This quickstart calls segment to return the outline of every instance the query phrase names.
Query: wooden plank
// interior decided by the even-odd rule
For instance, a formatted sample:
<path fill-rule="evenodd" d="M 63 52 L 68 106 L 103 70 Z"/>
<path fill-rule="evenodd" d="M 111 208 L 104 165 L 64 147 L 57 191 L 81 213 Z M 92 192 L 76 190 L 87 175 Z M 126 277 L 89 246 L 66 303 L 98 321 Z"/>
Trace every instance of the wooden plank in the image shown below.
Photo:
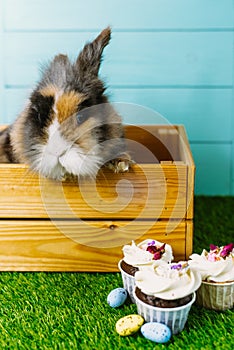
<path fill-rule="evenodd" d="M 133 89 L 123 88 L 114 88 L 110 86 L 107 90 L 115 107 L 119 110 L 125 124 L 158 124 L 160 120 L 158 116 L 157 111 L 162 115 L 161 121 L 166 124 L 184 124 L 190 142 L 205 142 L 226 142 L 232 140 L 232 109 L 233 97 L 231 88 L 225 89 L 216 89 L 172 88 L 152 88 L 148 89 L 144 88 L 137 88 Z M 30 89 L 13 88 L 5 89 L 5 109 L 4 118 L 0 119 L 1 124 L 10 124 L 22 110 L 30 93 Z M 222 127 L 220 127 L 220 116 L 222 116 Z M 206 121 L 204 124 L 204 115 Z"/>
<path fill-rule="evenodd" d="M 166 231 L 166 226 L 168 229 L 168 222 L 164 221 L 152 222 L 150 230 L 148 222 L 141 221 L 130 222 L 122 221 L 91 221 L 86 223 L 74 221 L 60 221 L 57 227 L 51 222 L 47 220 L 0 220 L 0 271 L 88 271 L 105 272 L 118 271 L 117 265 L 122 256 L 122 245 L 131 243 L 131 239 L 136 239 L 136 242 L 149 238 L 154 239 L 171 244 L 174 254 L 176 260 L 185 260 L 185 246 L 186 224 L 184 221 L 179 221 L 176 226 L 174 224 L 172 232 Z M 70 236 L 65 235 L 63 230 L 68 231 Z"/>
<path fill-rule="evenodd" d="M 105 61 L 101 69 L 101 76 L 105 78 L 108 84 L 117 87 L 146 87 L 165 86 L 170 87 L 181 86 L 221 86 L 230 87 L 232 83 L 232 68 L 233 58 L 232 45 L 233 37 L 232 32 L 165 32 L 161 33 L 155 32 L 115 32 L 111 43 L 105 50 Z M 67 53 L 72 57 L 76 56 L 87 40 L 91 40 L 97 33 L 92 32 L 72 33 L 65 32 L 59 33 L 19 33 L 7 33 L 5 39 L 4 57 L 6 61 L 5 82 L 6 86 L 31 86 L 39 77 L 38 62 L 45 62 L 59 52 Z M 172 47 L 176 47 L 172 54 Z"/>
<path fill-rule="evenodd" d="M 121 0 L 115 1 L 103 0 L 95 1 L 91 0 L 81 1 L 70 0 L 66 1 L 60 0 L 50 0 L 50 2 L 43 0 L 38 1 L 26 0 L 6 0 L 6 6 L 5 13 L 7 30 L 86 30 L 92 28 L 101 28 L 109 24 L 118 29 L 165 29 L 172 28 L 176 29 L 187 28 L 185 29 L 218 28 L 225 29 L 233 28 L 232 13 L 233 9 L 231 0 L 220 1 L 206 0 L 207 1 L 199 0 L 166 0 L 163 1 L 159 0 Z"/>
<path fill-rule="evenodd" d="M 129 172 L 122 174 L 115 174 L 110 170 L 102 168 L 94 181 L 88 180 L 79 180 L 59 182 L 41 178 L 29 171 L 28 166 L 21 164 L 0 164 L 0 184 L 1 188 L 0 199 L 0 217 L 23 218 L 136 218 L 185 218 L 187 209 L 187 166 L 193 165 L 192 156 L 185 157 L 186 149 L 179 145 L 183 127 L 169 126 L 144 125 L 146 126 L 125 126 L 125 132 L 128 145 L 128 150 L 137 164 L 132 167 Z M 173 160 L 169 164 L 164 162 L 168 160 Z"/>
<path fill-rule="evenodd" d="M 185 248 L 185 252 L 186 260 L 188 260 L 190 255 L 193 253 L 193 220 L 186 220 L 186 231 Z"/>
<path fill-rule="evenodd" d="M 106 170 L 101 170 L 95 182 L 84 181 L 77 183 L 66 182 L 62 183 L 44 179 L 39 179 L 37 175 L 32 174 L 25 165 L 0 164 L 0 218 L 43 218 L 47 217 L 62 218 L 169 218 L 183 218 L 186 213 L 186 200 L 187 178 L 186 166 L 151 164 L 147 164 L 135 165 L 128 173 L 120 174 L 114 174 L 110 171 Z"/>
<path fill-rule="evenodd" d="M 231 143 L 224 144 L 206 143 L 190 143 L 194 159 L 196 166 L 196 170 L 195 193 L 198 195 L 231 195 L 230 189 L 231 179 Z"/>
<path fill-rule="evenodd" d="M 180 151 L 181 157 L 184 160 L 185 164 L 188 164 L 187 169 L 187 175 L 188 179 L 187 184 L 187 188 L 186 209 L 187 207 L 186 218 L 191 220 L 194 216 L 194 190 L 195 182 L 194 184 L 195 176 L 195 167 L 193 158 L 191 150 L 186 133 L 184 127 L 180 126 L 178 126 L 180 138 L 181 138 L 181 142 L 179 144 Z"/>
<path fill-rule="evenodd" d="M 177 126 L 167 125 L 125 125 L 125 138 L 127 142 L 127 146 L 130 153 L 133 159 L 138 163 L 148 163 L 152 164 L 157 163 L 166 164 L 165 160 L 173 162 L 182 160 L 180 154 L 179 147 L 180 139 L 179 130 Z M 133 143 L 130 143 L 132 139 Z"/>

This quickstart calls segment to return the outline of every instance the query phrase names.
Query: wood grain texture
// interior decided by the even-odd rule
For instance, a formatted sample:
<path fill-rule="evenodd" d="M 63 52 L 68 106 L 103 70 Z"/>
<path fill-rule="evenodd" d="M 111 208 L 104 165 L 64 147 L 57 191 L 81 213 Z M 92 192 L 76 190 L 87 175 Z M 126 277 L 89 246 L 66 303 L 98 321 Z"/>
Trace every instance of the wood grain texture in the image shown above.
<path fill-rule="evenodd" d="M 125 126 L 129 151 L 136 163 L 127 173 L 115 174 L 110 170 L 102 168 L 99 172 L 95 181 L 87 180 L 68 180 L 61 182 L 49 180 L 32 173 L 25 164 L 0 164 L 0 218 L 7 218 L 90 218 L 133 219 L 152 218 L 156 219 L 185 218 L 187 214 L 187 190 L 191 191 L 189 197 L 193 200 L 193 188 L 188 183 L 188 172 L 187 168 L 193 166 L 193 161 L 186 136 L 183 132 L 183 127 L 163 126 Z"/>
<path fill-rule="evenodd" d="M 51 222 L 47 220 L 0 220 L 0 271 L 80 271 L 105 272 L 118 271 L 117 265 L 122 256 L 122 244 L 130 244 L 132 238 L 136 239 L 136 232 L 138 232 L 137 242 L 147 238 L 154 239 L 171 244 L 173 249 L 174 255 L 176 260 L 185 260 L 185 247 L 186 225 L 185 221 L 173 222 L 173 231 L 170 233 L 170 223 L 166 221 L 151 222 L 151 227 L 149 230 L 149 224 L 142 221 L 138 221 L 134 223 L 123 221 L 90 221 L 86 223 L 74 221 L 58 221 L 58 228 Z M 69 236 L 65 235 L 62 230 L 67 230 Z M 83 237 L 86 237 L 85 241 L 81 241 Z"/>
<path fill-rule="evenodd" d="M 185 164 L 188 164 L 187 169 L 187 185 L 186 196 L 187 194 L 186 203 L 186 209 L 187 207 L 186 218 L 191 220 L 194 216 L 194 197 L 195 175 L 195 166 L 191 150 L 185 129 L 181 126 L 179 126 L 179 134 L 181 138 L 181 142 L 179 143 L 181 158 L 184 160 Z"/>
<path fill-rule="evenodd" d="M 0 184 L 1 188 L 0 201 L 0 218 L 43 218 L 47 217 L 68 218 L 72 218 L 76 217 L 83 218 L 133 218 L 137 217 L 144 218 L 168 218 L 172 217 L 177 218 L 184 217 L 186 212 L 186 203 L 187 175 L 186 166 L 164 165 L 151 165 L 143 164 L 140 166 L 134 166 L 130 172 L 125 174 L 114 174 L 110 171 L 104 169 L 97 178 L 96 182 L 83 181 L 78 184 L 66 181 L 62 183 L 43 179 L 39 180 L 38 176 L 31 173 L 25 165 L 4 165 L 0 164 Z"/>
<path fill-rule="evenodd" d="M 193 220 L 186 220 L 186 228 L 185 251 L 186 260 L 188 260 L 190 255 L 193 253 Z"/>

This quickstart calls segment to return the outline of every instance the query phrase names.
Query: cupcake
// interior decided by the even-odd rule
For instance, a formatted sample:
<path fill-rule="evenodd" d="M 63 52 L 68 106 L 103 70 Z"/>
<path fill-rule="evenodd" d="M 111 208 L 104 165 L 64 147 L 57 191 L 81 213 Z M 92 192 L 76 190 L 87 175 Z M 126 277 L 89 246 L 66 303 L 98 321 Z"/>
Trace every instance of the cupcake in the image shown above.
<path fill-rule="evenodd" d="M 182 331 L 186 323 L 191 306 L 194 302 L 196 297 L 195 292 L 200 286 L 201 282 L 201 274 L 189 267 L 188 262 L 183 262 L 167 264 L 156 262 L 151 268 L 146 271 L 138 271 L 135 275 L 135 279 L 136 287 L 134 291 L 134 297 L 136 302 L 138 313 L 143 316 L 146 322 L 157 322 L 166 324 L 167 326 L 171 328 L 173 334 L 176 334 Z"/>
<path fill-rule="evenodd" d="M 201 273 L 202 281 L 201 286 L 197 292 L 197 298 L 196 303 L 209 309 L 218 310 L 222 311 L 233 308 L 234 302 L 234 243 L 227 244 L 229 245 L 219 247 L 212 244 L 210 246 L 210 251 L 203 250 L 201 255 L 197 254 L 192 254 L 190 257 L 189 265 Z"/>
<path fill-rule="evenodd" d="M 123 248 L 123 259 L 119 262 L 118 266 L 121 273 L 124 287 L 128 292 L 132 301 L 135 302 L 133 294 L 133 291 L 135 287 L 135 273 L 140 270 L 147 269 L 156 261 L 162 261 L 167 264 L 173 260 L 172 249 L 170 245 L 156 241 L 157 240 L 147 239 L 137 245 L 133 240 L 131 245 L 125 245 Z"/>

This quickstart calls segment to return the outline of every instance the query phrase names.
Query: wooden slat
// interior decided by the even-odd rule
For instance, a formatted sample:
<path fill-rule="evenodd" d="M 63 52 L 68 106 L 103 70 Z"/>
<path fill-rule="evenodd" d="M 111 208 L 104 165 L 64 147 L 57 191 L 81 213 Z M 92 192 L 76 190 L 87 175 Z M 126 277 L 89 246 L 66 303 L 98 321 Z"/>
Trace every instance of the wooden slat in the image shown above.
<path fill-rule="evenodd" d="M 186 231 L 185 248 L 185 252 L 186 260 L 188 260 L 190 255 L 192 254 L 193 250 L 193 220 L 186 220 Z"/>
<path fill-rule="evenodd" d="M 179 149 L 179 145 L 180 139 L 179 130 L 177 126 L 167 125 L 130 125 L 125 127 L 125 138 L 127 141 L 127 145 L 128 149 L 134 160 L 138 163 L 157 163 L 166 164 L 165 160 L 166 161 L 182 161 Z M 133 143 L 130 141 L 133 140 Z"/>
<path fill-rule="evenodd" d="M 114 32 L 112 42 L 105 50 L 105 56 L 101 71 L 101 75 L 109 85 L 117 87 L 139 87 L 164 86 L 173 87 L 178 85 L 187 86 L 232 86 L 232 72 L 233 54 L 231 50 L 233 39 L 232 32 L 165 32 L 161 33 L 155 32 Z M 66 53 L 75 58 L 86 41 L 94 38 L 97 33 L 91 32 L 73 33 L 61 32 L 63 33 L 9 33 L 5 34 L 4 58 L 6 62 L 5 73 L 5 84 L 16 86 L 28 85 L 32 86 L 39 78 L 39 63 L 45 62 L 59 52 Z M 172 54 L 172 47 L 176 47 Z"/>
<path fill-rule="evenodd" d="M 183 220 L 173 224 L 173 231 L 171 232 L 167 221 L 150 222 L 138 221 L 133 222 L 125 221 L 91 221 L 87 222 L 69 221 L 58 221 L 55 227 L 52 222 L 46 220 L 0 220 L 0 271 L 96 271 L 105 272 L 118 271 L 117 264 L 122 257 L 122 245 L 130 243 L 132 238 L 138 242 L 148 238 L 154 239 L 171 244 L 174 254 L 176 260 L 185 260 L 185 246 L 186 224 Z M 62 232 L 69 233 L 67 236 Z"/>
<path fill-rule="evenodd" d="M 77 183 L 66 182 L 62 183 L 43 179 L 39 180 L 37 175 L 32 174 L 25 165 L 8 165 L 0 164 L 0 218 L 43 218 L 47 217 L 70 218 L 78 217 L 81 218 L 157 218 L 181 218 L 185 216 L 186 212 L 186 201 L 187 175 L 186 166 L 150 164 L 135 165 L 129 173 L 121 174 L 114 174 L 110 171 L 104 170 L 98 175 L 96 184 L 88 181 L 77 184 Z"/>
<path fill-rule="evenodd" d="M 59 182 L 41 178 L 31 172 L 25 164 L 0 164 L 0 218 L 9 218 L 94 218 L 156 218 L 184 218 L 187 214 L 187 200 L 188 196 L 193 202 L 193 190 L 192 185 L 187 185 L 188 167 L 193 167 L 193 161 L 183 127 L 156 125 L 146 126 L 125 126 L 125 132 L 129 151 L 136 163 L 126 174 L 115 174 L 110 170 L 102 168 L 95 181 L 87 180 L 79 180 Z M 188 189 L 192 194 L 187 194 Z"/>
<path fill-rule="evenodd" d="M 187 203 L 186 205 L 187 209 L 186 218 L 191 220 L 194 216 L 194 200 L 195 172 L 195 167 L 193 158 L 191 150 L 186 133 L 184 127 L 180 126 L 178 126 L 179 132 L 179 134 L 181 138 L 181 142 L 179 142 L 179 146 L 180 150 L 181 158 L 182 159 L 184 160 L 185 164 L 188 164 L 187 171 L 187 179 L 188 177 L 187 186 L 187 192 L 186 190 L 187 198 Z"/>
<path fill-rule="evenodd" d="M 212 28 L 219 28 L 223 29 L 233 27 L 232 8 L 232 0 L 219 1 L 207 0 L 162 0 L 120 0 L 116 1 L 102 0 L 97 1 L 89 0 L 84 1 L 78 0 L 70 0 L 66 1 L 60 0 L 42 0 L 38 1 L 26 0 L 5 0 L 6 8 L 5 12 L 6 20 L 6 30 L 86 30 L 92 28 L 101 28 L 109 24 L 118 29 L 165 29 L 172 28 L 176 29 L 185 28 L 191 29 Z"/>

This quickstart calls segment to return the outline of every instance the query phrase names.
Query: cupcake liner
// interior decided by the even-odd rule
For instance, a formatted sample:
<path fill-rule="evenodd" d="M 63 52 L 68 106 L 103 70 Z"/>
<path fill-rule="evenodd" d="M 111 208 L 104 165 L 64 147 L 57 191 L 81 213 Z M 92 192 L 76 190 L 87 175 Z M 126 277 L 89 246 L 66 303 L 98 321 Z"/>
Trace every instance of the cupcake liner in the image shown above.
<path fill-rule="evenodd" d="M 135 277 L 127 273 L 121 268 L 121 264 L 122 260 L 120 260 L 118 264 L 118 267 L 121 273 L 123 284 L 124 288 L 127 290 L 129 295 L 132 302 L 135 303 L 135 299 L 133 294 L 135 287 Z"/>
<path fill-rule="evenodd" d="M 197 297 L 196 304 L 203 307 L 219 311 L 224 311 L 228 309 L 232 309 L 234 305 L 234 282 L 221 283 L 207 282 L 203 281 L 200 287 L 197 291 Z"/>
<path fill-rule="evenodd" d="M 173 334 L 176 334 L 180 332 L 184 329 L 185 324 L 187 320 L 190 309 L 196 298 L 196 294 L 193 292 L 193 297 L 191 301 L 187 304 L 179 307 L 171 308 L 162 308 L 149 305 L 140 300 L 136 295 L 134 289 L 134 297 L 136 302 L 138 314 L 144 318 L 146 322 L 157 322 L 165 324 L 170 328 Z"/>

